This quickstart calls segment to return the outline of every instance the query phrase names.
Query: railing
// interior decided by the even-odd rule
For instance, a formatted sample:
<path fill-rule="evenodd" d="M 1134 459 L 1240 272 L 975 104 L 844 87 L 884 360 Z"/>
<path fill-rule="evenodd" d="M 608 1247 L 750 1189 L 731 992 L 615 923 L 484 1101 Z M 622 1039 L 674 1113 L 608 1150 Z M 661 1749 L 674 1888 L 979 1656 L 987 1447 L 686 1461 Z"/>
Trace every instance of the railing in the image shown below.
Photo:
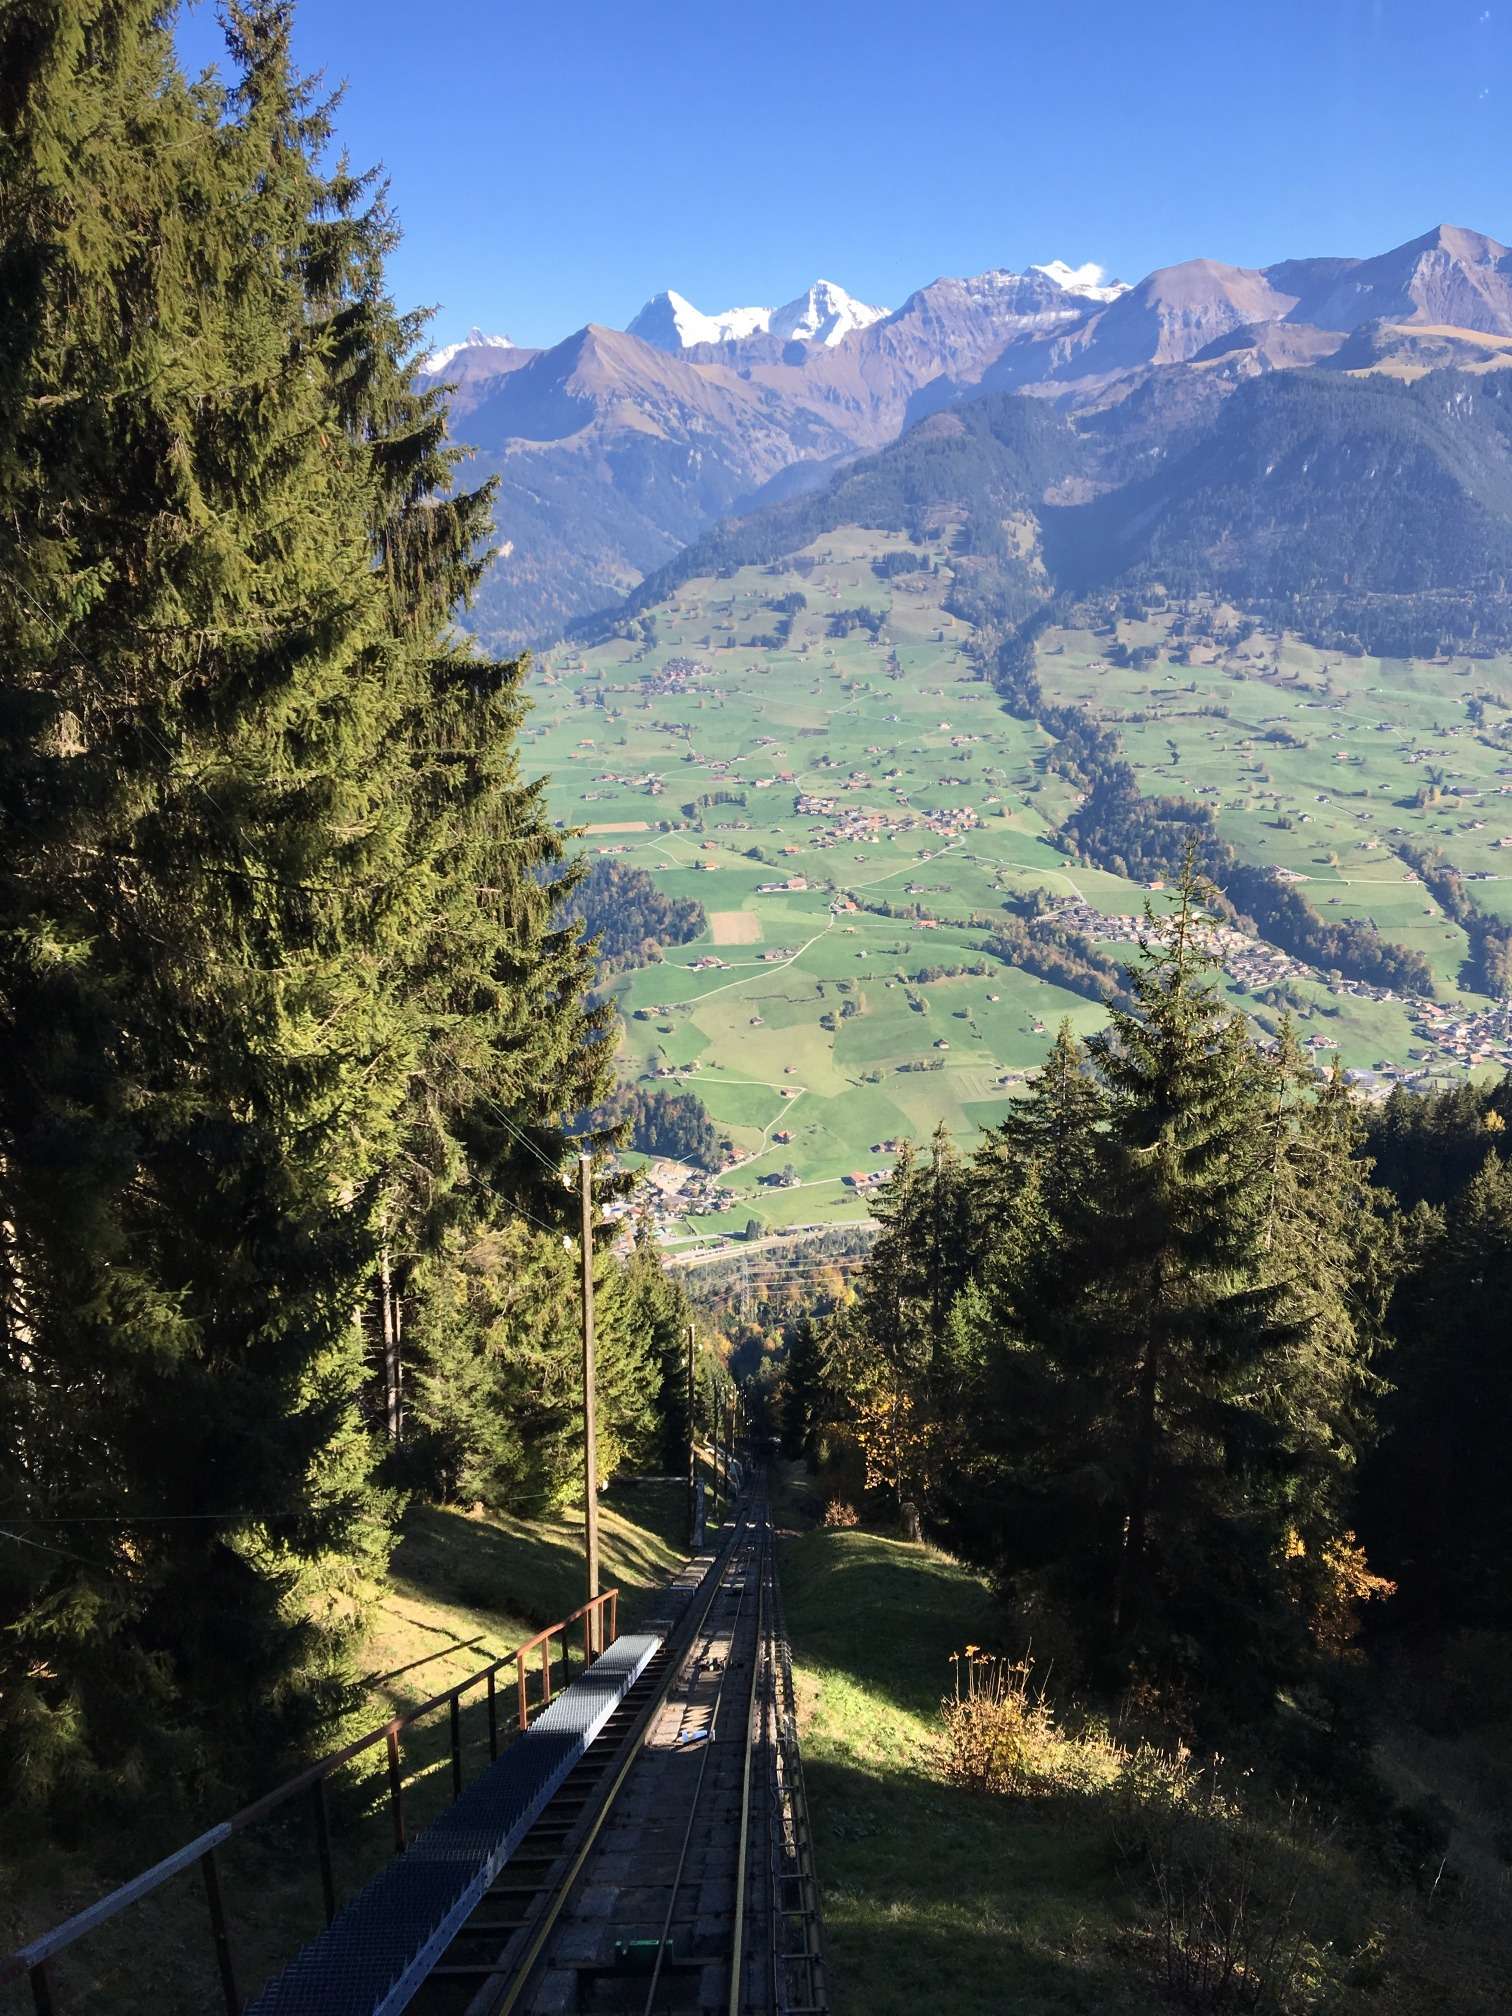
<path fill-rule="evenodd" d="M 335 1918 L 338 1905 L 326 1787 L 329 1777 L 381 1742 L 386 1745 L 389 1800 L 395 1853 L 403 1853 L 408 1843 L 404 1806 L 405 1785 L 400 1738 L 417 1722 L 446 1704 L 450 1722 L 451 1797 L 454 1801 L 463 1791 L 462 1697 L 485 1685 L 490 1763 L 499 1756 L 498 1675 L 512 1663 L 515 1667 L 515 1719 L 520 1734 L 553 1697 L 553 1641 L 560 1639 L 563 1685 L 571 1676 L 571 1651 L 567 1635 L 573 1625 L 582 1623 L 582 1670 L 617 1638 L 617 1588 L 612 1588 L 468 1677 L 326 1757 L 75 1915 L 0 1960 L 0 1986 L 27 1977 L 38 2016 L 53 2016 L 58 2007 L 49 1966 L 56 1956 L 196 1864 L 202 1871 L 217 1969 L 227 2016 L 241 2016 L 242 2007 L 216 1851 L 302 1794 L 309 1794 L 313 1835 L 327 1925 Z M 530 1700 L 528 1660 L 539 1649 L 539 1698 Z M 462 1647 L 445 1647 L 436 1658 L 480 1642 L 474 1638 Z"/>

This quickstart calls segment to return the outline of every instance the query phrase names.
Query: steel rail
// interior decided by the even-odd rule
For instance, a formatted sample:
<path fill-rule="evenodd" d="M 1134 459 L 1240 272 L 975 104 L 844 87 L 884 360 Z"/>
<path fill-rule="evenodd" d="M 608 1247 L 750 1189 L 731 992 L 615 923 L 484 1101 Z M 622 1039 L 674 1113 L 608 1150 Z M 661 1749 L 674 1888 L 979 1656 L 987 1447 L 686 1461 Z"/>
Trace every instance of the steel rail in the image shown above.
<path fill-rule="evenodd" d="M 721 1717 L 731 1661 L 726 1657 L 709 1726 L 709 1738 L 703 1748 L 676 1865 L 668 1890 L 668 1899 L 642 2016 L 653 2016 L 656 1995 L 669 1942 L 672 1922 L 681 1891 L 688 1853 Z M 746 1719 L 746 1739 L 749 1746 L 751 1712 L 759 1668 L 761 1571 L 764 1565 L 765 1541 L 756 1543 L 763 1549 L 758 1565 L 758 1601 L 757 1634 L 752 1663 L 752 1691 Z M 736 2009 L 739 1974 L 739 1942 L 743 1925 L 743 1897 L 737 1884 L 735 1942 L 732 1952 L 732 2010 Z M 743 1873 L 745 1840 L 749 1814 L 749 1750 L 747 1746 L 745 1782 L 739 1849 L 740 1867 Z M 750 1581 L 749 1568 L 730 1625 L 731 1654 L 740 1625 Z"/>
<path fill-rule="evenodd" d="M 823 1951 L 823 1927 L 821 1898 L 814 1863 L 811 1825 L 803 1770 L 792 1659 L 780 1587 L 773 1576 L 774 1647 L 773 1724 L 774 1817 L 775 1825 L 772 1913 L 774 1945 L 782 1941 L 783 1926 L 795 1918 L 801 1925 L 802 1949 L 794 1953 L 783 1944 L 781 1960 L 773 1975 L 771 2008 L 782 2016 L 828 2016 L 829 2006 Z M 796 2000 L 790 1989 L 790 1968 L 802 1972 L 803 1988 Z M 800 1900 L 796 1906 L 786 1906 L 781 1892 L 787 1883 L 796 1887 Z M 792 1868 L 781 1866 L 790 1858 Z"/>
<path fill-rule="evenodd" d="M 752 1763 L 766 1642 L 764 1633 L 767 1617 L 767 1583 L 771 1570 L 770 1517 L 761 1545 L 756 1622 L 756 1633 L 746 1725 L 745 1755 L 743 1760 L 740 1826 L 738 1842 L 728 2016 L 740 2016 L 749 1830 L 750 1826 Z"/>
<path fill-rule="evenodd" d="M 646 1704 L 626 1744 L 625 1754 L 592 1818 L 570 1864 L 553 1891 L 524 1955 L 512 1972 L 505 1994 L 493 2007 L 492 2016 L 511 2016 L 526 1988 L 605 1823 L 640 1754 L 646 1730 L 681 1669 L 681 1660 L 672 1660 L 660 1684 Z M 717 1571 L 706 1603 L 684 1642 L 689 1650 L 700 1635 L 738 1557 L 742 1527 L 750 1523 L 743 1515 Z"/>

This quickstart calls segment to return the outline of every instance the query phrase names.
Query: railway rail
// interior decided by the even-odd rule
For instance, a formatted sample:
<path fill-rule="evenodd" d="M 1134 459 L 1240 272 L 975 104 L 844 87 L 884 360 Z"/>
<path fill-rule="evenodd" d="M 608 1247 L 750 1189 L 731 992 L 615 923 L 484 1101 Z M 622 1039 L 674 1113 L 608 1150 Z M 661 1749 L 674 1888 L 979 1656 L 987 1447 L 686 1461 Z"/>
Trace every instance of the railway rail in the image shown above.
<path fill-rule="evenodd" d="M 225 2008 L 238 2016 L 567 2016 L 567 2012 L 677 2012 L 677 2016 L 825 2016 L 827 1999 L 792 1682 L 764 1479 L 758 1469 L 714 1538 L 665 1590 L 661 1617 L 628 1638 L 614 1635 L 614 1592 L 606 1592 L 608 1638 L 595 1657 L 585 1612 L 317 1766 L 5 1962 L 4 1978 L 28 1977 L 39 2012 L 54 2009 L 52 1957 L 187 1867 L 204 1869 Z M 217 1844 L 301 1794 L 312 1795 L 327 1926 L 247 2002 L 240 1993 L 215 1859 Z M 396 1854 L 344 1907 L 338 1908 L 324 1788 L 330 1774 L 386 1737 Z M 452 1803 L 420 1834 L 406 1828 L 398 1743 L 406 1728 L 440 1704 L 450 1710 Z M 464 1783 L 460 1696 L 486 1681 L 489 1767 Z M 552 1640 L 584 1621 L 584 1663 L 560 1691 L 553 1687 Z M 520 1735 L 500 1753 L 495 1677 L 513 1659 Z M 540 1651 L 540 1702 L 527 1701 L 526 1661 Z"/>
<path fill-rule="evenodd" d="M 823 2016 L 826 2009 L 819 1917 L 769 1516 L 760 1480 L 736 1509 L 726 1542 L 677 1636 L 666 1643 L 434 1967 L 410 2005 L 421 2016 L 567 2016 L 567 2012 L 679 2012 L 679 2016 Z"/>

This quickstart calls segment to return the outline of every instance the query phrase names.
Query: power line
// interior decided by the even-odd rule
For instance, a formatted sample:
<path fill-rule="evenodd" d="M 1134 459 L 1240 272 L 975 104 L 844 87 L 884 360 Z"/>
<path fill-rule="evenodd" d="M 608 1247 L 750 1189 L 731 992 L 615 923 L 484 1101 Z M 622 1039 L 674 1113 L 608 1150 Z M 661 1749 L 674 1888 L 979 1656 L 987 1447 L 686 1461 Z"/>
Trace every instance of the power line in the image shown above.
<path fill-rule="evenodd" d="M 495 1113 L 512 1139 L 529 1152 L 554 1176 L 560 1176 L 560 1163 L 554 1163 L 460 1065 L 455 1067 L 474 1095 Z M 101 675 L 86 655 L 76 647 L 68 631 L 9 570 L 0 569 L 54 632 L 59 642 L 82 668 L 98 679 Z M 285 879 L 247 870 L 228 868 L 220 871 L 296 888 L 305 893 L 327 887 L 339 889 L 342 885 L 285 884 Z M 150 721 L 143 719 L 137 725 L 151 738 L 171 765 L 177 761 L 173 751 Z M 214 810 L 225 817 L 225 809 L 200 777 L 191 775 L 184 780 L 193 789 L 200 791 Z M 510 1206 L 541 1230 L 551 1235 L 562 1228 L 548 1226 L 512 1198 Z M 381 882 L 367 886 L 388 886 Z"/>
<path fill-rule="evenodd" d="M 83 1557 L 65 1550 L 38 1542 L 5 1528 L 0 1528 L 0 1538 L 8 1539 L 20 1545 L 82 1566 L 94 1573 L 111 1573 L 99 1563 L 87 1560 Z"/>

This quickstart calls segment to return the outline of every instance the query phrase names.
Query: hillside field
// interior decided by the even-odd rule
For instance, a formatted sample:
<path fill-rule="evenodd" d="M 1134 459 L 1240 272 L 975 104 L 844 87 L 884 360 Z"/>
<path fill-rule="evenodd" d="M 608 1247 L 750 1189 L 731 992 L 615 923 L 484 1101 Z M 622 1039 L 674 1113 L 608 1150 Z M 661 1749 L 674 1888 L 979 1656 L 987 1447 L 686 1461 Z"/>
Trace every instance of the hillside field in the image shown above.
<path fill-rule="evenodd" d="M 864 1182 L 891 1161 L 888 1142 L 945 1124 L 962 1136 L 997 1120 L 1065 1015 L 1084 1034 L 1103 1022 L 1101 1003 L 1001 963 L 982 948 L 1006 901 L 1038 889 L 1108 922 L 1099 950 L 1132 957 L 1131 919 L 1162 892 L 1073 862 L 1055 838 L 1076 797 L 1046 763 L 1050 737 L 1007 711 L 968 651 L 972 630 L 943 606 L 951 584 L 951 526 L 929 541 L 854 529 L 828 534 L 791 559 L 685 583 L 623 638 L 553 651 L 536 673 L 525 761 L 548 778 L 553 816 L 586 832 L 585 846 L 651 872 L 670 897 L 697 897 L 711 917 L 705 937 L 613 982 L 625 1026 L 624 1074 L 690 1084 L 742 1158 L 688 1232 L 842 1221 L 866 1214 Z M 1289 984 L 1316 1054 L 1364 1072 L 1453 1074 L 1503 1060 L 1487 1002 L 1459 984 L 1468 942 L 1394 851 L 1407 840 L 1434 843 L 1469 876 L 1478 905 L 1512 917 L 1512 749 L 1512 662 L 1421 663 L 1340 657 L 1257 629 L 1240 643 L 1171 646 L 1168 616 L 1103 633 L 1049 630 L 1037 666 L 1047 701 L 1075 701 L 1118 726 L 1146 791 L 1201 799 L 1243 856 L 1289 872 L 1327 920 L 1360 914 L 1431 961 L 1444 1018 L 1470 1017 L 1462 1042 L 1426 1028 L 1418 1006 L 1343 989 L 1299 968 Z M 1253 1009 L 1262 990 L 1224 975 L 1231 997 Z M 1135 668 L 1112 662 L 1143 644 L 1155 655 Z M 1233 634 L 1232 611 L 1212 610 L 1218 635 Z"/>

